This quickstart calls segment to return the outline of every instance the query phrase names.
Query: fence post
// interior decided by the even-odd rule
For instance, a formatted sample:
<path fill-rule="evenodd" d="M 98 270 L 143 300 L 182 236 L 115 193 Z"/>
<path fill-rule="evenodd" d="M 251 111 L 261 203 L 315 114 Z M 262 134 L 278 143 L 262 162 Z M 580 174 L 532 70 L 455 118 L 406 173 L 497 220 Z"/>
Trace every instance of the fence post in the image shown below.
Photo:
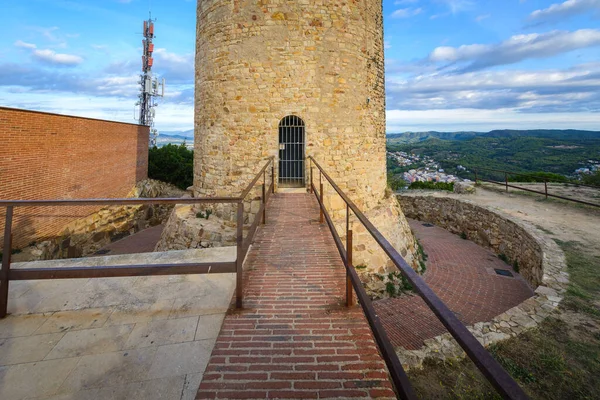
<path fill-rule="evenodd" d="M 352 257 L 353 251 L 353 232 L 350 228 L 350 216 L 349 214 L 350 210 L 348 204 L 346 204 L 346 270 L 346 306 L 350 307 L 354 305 L 354 299 L 353 295 L 352 282 L 350 276 L 349 269 L 353 267 L 353 261 Z"/>
<path fill-rule="evenodd" d="M 243 304 L 243 264 L 244 260 L 243 239 L 243 225 L 244 205 L 243 199 L 238 202 L 237 217 L 237 247 L 236 270 L 236 308 L 242 308 Z"/>
<path fill-rule="evenodd" d="M 477 170 L 474 170 L 475 176 L 475 184 L 477 184 L 478 180 L 478 175 Z"/>
<path fill-rule="evenodd" d="M 506 192 L 508 192 L 508 175 L 505 171 L 505 180 Z"/>
<path fill-rule="evenodd" d="M 544 182 L 545 186 L 545 198 L 548 199 L 548 192 L 547 181 L 545 178 Z"/>
<path fill-rule="evenodd" d="M 12 244 L 12 230 L 13 210 L 13 206 L 8 206 L 6 209 L 6 215 L 4 235 L 4 239 L 2 263 L 2 267 L 0 271 L 0 318 L 6 317 L 7 313 L 7 308 L 9 284 L 9 273 L 11 260 Z"/>

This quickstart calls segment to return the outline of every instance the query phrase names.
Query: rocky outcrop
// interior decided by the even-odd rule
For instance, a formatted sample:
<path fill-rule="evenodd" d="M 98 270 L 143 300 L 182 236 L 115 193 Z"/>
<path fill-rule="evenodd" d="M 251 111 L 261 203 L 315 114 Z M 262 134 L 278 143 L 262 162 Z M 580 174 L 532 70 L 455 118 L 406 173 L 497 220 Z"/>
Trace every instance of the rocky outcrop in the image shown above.
<path fill-rule="evenodd" d="M 170 215 L 173 205 L 148 205 L 120 206 L 105 207 L 87 217 L 71 222 L 61 231 L 60 236 L 37 243 L 32 243 L 12 258 L 15 262 L 24 261 L 45 260 L 83 257 L 94 253 L 111 242 L 144 229 L 164 223 Z M 155 180 L 147 179 L 138 183 L 126 197 L 133 198 L 181 197 L 184 192 L 169 184 Z"/>
<path fill-rule="evenodd" d="M 229 222 L 211 214 L 207 209 L 201 211 L 197 206 L 187 205 L 176 206 L 169 218 L 161 237 L 154 251 L 182 250 L 187 249 L 232 246 L 236 246 L 236 229 L 235 225 L 227 224 Z"/>

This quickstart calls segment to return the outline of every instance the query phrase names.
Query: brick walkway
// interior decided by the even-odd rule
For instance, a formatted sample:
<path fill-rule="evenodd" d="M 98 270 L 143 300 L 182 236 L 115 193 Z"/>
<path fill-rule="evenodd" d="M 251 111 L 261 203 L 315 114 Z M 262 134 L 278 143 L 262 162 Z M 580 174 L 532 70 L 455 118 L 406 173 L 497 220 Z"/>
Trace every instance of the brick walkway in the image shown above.
<path fill-rule="evenodd" d="M 523 279 L 493 253 L 468 240 L 464 240 L 439 227 L 425 227 L 421 221 L 409 220 L 409 224 L 428 256 L 427 268 L 424 279 L 432 289 L 459 318 L 462 322 L 468 325 L 483 321 L 488 321 L 497 315 L 517 305 L 534 294 Z M 402 346 L 408 349 L 417 349 L 423 346 L 423 340 L 445 333 L 445 329 L 420 297 L 415 295 L 406 297 L 376 301 L 374 305 L 394 346 Z M 494 268 L 508 270 L 515 274 L 516 278 L 504 277 L 494 273 Z"/>
<path fill-rule="evenodd" d="M 379 355 L 368 325 L 359 306 L 348 309 L 343 306 L 345 271 L 327 227 L 318 223 L 318 204 L 311 194 L 278 194 L 273 197 L 269 206 L 266 225 L 260 228 L 245 264 L 244 309 L 240 312 L 231 312 L 226 318 L 199 389 L 197 399 L 220 398 L 395 398 L 384 363 Z"/>

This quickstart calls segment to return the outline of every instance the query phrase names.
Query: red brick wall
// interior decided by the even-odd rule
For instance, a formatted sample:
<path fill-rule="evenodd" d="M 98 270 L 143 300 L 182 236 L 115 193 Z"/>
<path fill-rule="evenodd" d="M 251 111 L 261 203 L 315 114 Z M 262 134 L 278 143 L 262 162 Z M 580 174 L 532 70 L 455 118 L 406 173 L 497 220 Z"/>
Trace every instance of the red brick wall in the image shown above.
<path fill-rule="evenodd" d="M 144 126 L 0 107 L 0 200 L 115 198 L 125 197 L 137 182 L 147 178 L 149 128 Z M 31 241 L 56 236 L 69 222 L 95 212 L 95 207 L 17 207 L 15 211 L 13 226 L 13 249 L 28 245 Z M 0 207 L 0 237 L 4 237 L 5 208 Z"/>

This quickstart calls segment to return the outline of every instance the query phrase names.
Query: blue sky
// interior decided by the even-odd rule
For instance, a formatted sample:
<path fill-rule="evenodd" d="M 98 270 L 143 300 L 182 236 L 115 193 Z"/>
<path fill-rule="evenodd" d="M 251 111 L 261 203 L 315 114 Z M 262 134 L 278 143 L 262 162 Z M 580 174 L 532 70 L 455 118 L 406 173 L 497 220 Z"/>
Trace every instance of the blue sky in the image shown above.
<path fill-rule="evenodd" d="M 431 130 L 487 130 L 501 128 L 567 128 L 600 130 L 600 0 L 384 0 L 388 132 Z M 2 0 L 4 18 L 0 31 L 0 105 L 129 122 L 134 122 L 134 105 L 137 99 L 137 81 L 141 66 L 141 25 L 150 8 L 156 21 L 155 73 L 167 79 L 167 93 L 157 110 L 156 127 L 163 131 L 193 129 L 193 78 L 196 0 Z"/>

